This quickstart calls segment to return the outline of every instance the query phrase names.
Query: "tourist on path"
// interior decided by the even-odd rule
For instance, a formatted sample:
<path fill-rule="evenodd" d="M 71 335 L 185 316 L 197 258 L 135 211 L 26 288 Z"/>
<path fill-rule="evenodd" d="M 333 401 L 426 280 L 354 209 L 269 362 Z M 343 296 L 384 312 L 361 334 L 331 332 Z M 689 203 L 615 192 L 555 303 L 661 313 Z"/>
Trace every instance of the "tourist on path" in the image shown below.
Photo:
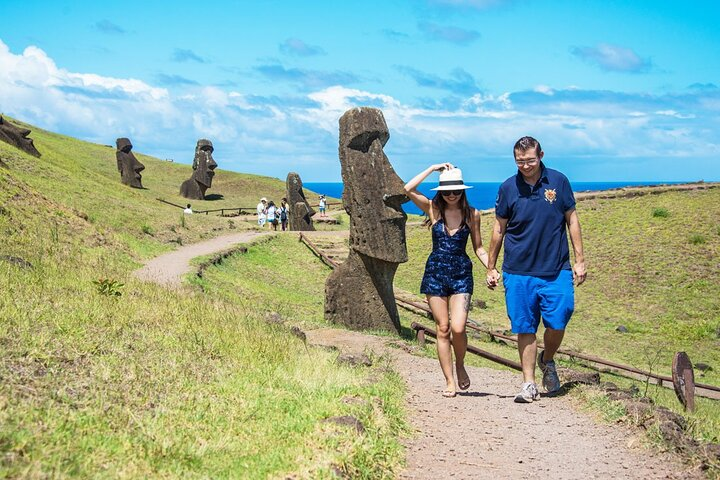
<path fill-rule="evenodd" d="M 504 239 L 503 282 L 505 289 L 506 306 L 513 333 L 518 334 L 518 349 L 522 367 L 523 381 L 521 392 L 514 398 L 517 403 L 529 403 L 540 398 L 535 379 L 536 358 L 543 375 L 543 385 L 549 394 L 561 389 L 553 358 L 561 344 L 566 327 L 574 310 L 574 295 L 573 280 L 580 286 L 586 277 L 580 222 L 575 208 L 575 200 L 569 181 L 562 173 L 545 167 L 542 161 L 544 154 L 538 141 L 531 137 L 523 137 L 516 142 L 513 150 L 518 172 L 500 185 L 495 208 L 496 217 L 491 237 L 486 283 L 493 290 L 501 279 L 495 265 Z M 537 354 L 536 334 L 541 316 L 544 324 L 544 350 Z M 573 246 L 575 263 L 571 270 L 566 228 Z"/>
<path fill-rule="evenodd" d="M 266 222 L 266 208 L 267 200 L 263 197 L 257 205 L 256 209 L 258 217 L 258 224 L 262 229 Z"/>
<path fill-rule="evenodd" d="M 279 208 L 279 215 L 281 226 L 282 231 L 286 231 L 288 222 L 288 211 L 289 213 L 287 202 L 287 200 L 284 196 L 281 201 L 281 204 Z"/>
<path fill-rule="evenodd" d="M 320 217 L 326 217 L 326 199 L 324 195 L 320 195 L 319 198 L 319 207 Z"/>
<path fill-rule="evenodd" d="M 278 215 L 277 208 L 272 200 L 268 202 L 267 211 L 267 222 L 272 226 L 273 230 L 277 231 L 278 219 Z"/>
<path fill-rule="evenodd" d="M 420 291 L 425 294 L 437 326 L 437 350 L 441 368 L 446 381 L 446 387 L 442 394 L 447 397 L 455 397 L 456 387 L 453 377 L 451 344 L 454 351 L 458 387 L 462 390 L 467 390 L 471 384 L 463 363 L 467 347 L 466 323 L 473 289 L 472 262 L 466 251 L 468 235 L 472 239 L 473 251 L 487 268 L 488 256 L 482 245 L 480 225 L 480 212 L 469 205 L 465 190 L 472 187 L 464 185 L 461 170 L 448 163 L 443 163 L 429 166 L 405 185 L 406 194 L 428 217 L 427 221 L 432 232 L 433 250 L 427 261 Z M 441 172 L 436 194 L 431 201 L 416 189 L 434 171 Z"/>
<path fill-rule="evenodd" d="M 186 208 L 183 211 L 184 214 L 193 214 L 192 207 L 191 209 L 191 204 L 187 204 Z"/>

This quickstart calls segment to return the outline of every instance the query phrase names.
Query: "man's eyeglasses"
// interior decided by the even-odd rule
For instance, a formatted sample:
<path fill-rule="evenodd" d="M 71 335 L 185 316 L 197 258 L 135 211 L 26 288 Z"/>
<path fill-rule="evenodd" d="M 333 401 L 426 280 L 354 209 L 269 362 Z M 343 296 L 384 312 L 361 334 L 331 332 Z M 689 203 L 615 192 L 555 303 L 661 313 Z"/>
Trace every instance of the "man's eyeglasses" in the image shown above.
<path fill-rule="evenodd" d="M 463 190 L 445 190 L 441 191 L 441 193 L 442 196 L 448 196 L 452 195 L 455 196 L 459 196 L 462 194 Z"/>
<path fill-rule="evenodd" d="M 524 160 L 515 160 L 516 166 L 521 167 L 527 165 L 533 166 L 537 164 L 538 163 L 538 159 L 539 158 L 535 157 L 530 159 Z"/>

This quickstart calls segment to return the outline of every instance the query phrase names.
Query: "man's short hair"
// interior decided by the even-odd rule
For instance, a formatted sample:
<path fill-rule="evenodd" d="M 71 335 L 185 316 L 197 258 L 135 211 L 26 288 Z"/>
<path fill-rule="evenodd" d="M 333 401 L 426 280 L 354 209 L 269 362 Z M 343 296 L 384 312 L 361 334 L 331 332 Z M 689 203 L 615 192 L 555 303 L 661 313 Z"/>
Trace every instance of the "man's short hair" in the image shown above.
<path fill-rule="evenodd" d="M 530 136 L 524 136 L 517 141 L 514 146 L 513 151 L 514 156 L 516 151 L 524 152 L 534 148 L 537 155 L 539 155 L 542 151 L 540 144 L 536 139 Z"/>

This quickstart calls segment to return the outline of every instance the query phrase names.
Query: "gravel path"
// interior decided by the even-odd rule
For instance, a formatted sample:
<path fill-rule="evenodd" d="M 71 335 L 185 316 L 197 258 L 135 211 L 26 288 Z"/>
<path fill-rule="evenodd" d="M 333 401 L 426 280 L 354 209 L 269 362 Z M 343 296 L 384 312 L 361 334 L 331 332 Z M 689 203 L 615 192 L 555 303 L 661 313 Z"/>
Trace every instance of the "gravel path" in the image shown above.
<path fill-rule="evenodd" d="M 467 367 L 473 383 L 468 391 L 449 399 L 441 397 L 444 381 L 437 360 L 413 355 L 400 348 L 388 348 L 383 338 L 337 329 L 319 329 L 306 332 L 309 343 L 337 347 L 342 351 L 361 352 L 368 348 L 378 353 L 389 352 L 398 371 L 406 381 L 408 392 L 407 400 L 408 416 L 416 433 L 407 442 L 407 468 L 399 475 L 401 479 L 437 479 L 448 478 L 471 479 L 537 478 L 568 479 L 615 478 L 632 479 L 693 478 L 667 456 L 638 447 L 638 433 L 620 426 L 600 425 L 587 415 L 577 411 L 566 397 L 544 398 L 531 404 L 514 404 L 513 399 L 520 382 L 519 373 L 475 367 Z"/>
<path fill-rule="evenodd" d="M 246 243 L 258 237 L 272 234 L 275 232 L 261 232 L 251 231 L 221 236 L 205 241 L 180 247 L 176 250 L 159 256 L 149 261 L 140 269 L 134 272 L 135 276 L 141 280 L 155 282 L 173 288 L 179 288 L 182 284 L 182 278 L 193 270 L 190 262 L 193 258 L 226 250 L 237 244 Z"/>
<path fill-rule="evenodd" d="M 666 456 L 629 445 L 637 444 L 636 433 L 619 426 L 614 428 L 598 424 L 589 416 L 577 411 L 566 398 L 544 398 L 532 404 L 515 404 L 512 400 L 520 382 L 517 373 L 476 367 L 467 367 L 472 383 L 470 390 L 450 399 L 441 397 L 444 382 L 437 360 L 413 355 L 400 348 L 390 348 L 387 343 L 404 344 L 380 337 L 338 329 L 323 328 L 306 332 L 309 344 L 335 346 L 345 352 L 362 352 L 368 349 L 389 354 L 408 387 L 407 408 L 415 434 L 405 442 L 407 450 L 407 468 L 399 475 L 401 479 L 435 479 L 446 478 L 471 479 L 544 478 L 560 479 L 595 478 L 647 479 L 692 478 L 690 474 Z M 181 286 L 183 276 L 192 271 L 190 259 L 226 250 L 239 243 L 245 243 L 272 232 L 243 232 L 185 246 L 151 260 L 134 273 L 138 278 L 177 288 Z"/>

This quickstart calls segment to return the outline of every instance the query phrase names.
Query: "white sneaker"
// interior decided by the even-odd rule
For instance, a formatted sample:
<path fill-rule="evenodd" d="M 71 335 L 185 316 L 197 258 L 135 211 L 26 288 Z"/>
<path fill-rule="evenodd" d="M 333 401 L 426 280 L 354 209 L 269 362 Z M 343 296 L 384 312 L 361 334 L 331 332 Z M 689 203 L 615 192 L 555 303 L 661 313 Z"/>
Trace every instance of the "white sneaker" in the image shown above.
<path fill-rule="evenodd" d="M 515 396 L 514 403 L 531 403 L 536 400 L 540 400 L 540 396 L 536 384 L 531 382 L 526 382 L 522 384 L 522 388 L 520 392 Z"/>

